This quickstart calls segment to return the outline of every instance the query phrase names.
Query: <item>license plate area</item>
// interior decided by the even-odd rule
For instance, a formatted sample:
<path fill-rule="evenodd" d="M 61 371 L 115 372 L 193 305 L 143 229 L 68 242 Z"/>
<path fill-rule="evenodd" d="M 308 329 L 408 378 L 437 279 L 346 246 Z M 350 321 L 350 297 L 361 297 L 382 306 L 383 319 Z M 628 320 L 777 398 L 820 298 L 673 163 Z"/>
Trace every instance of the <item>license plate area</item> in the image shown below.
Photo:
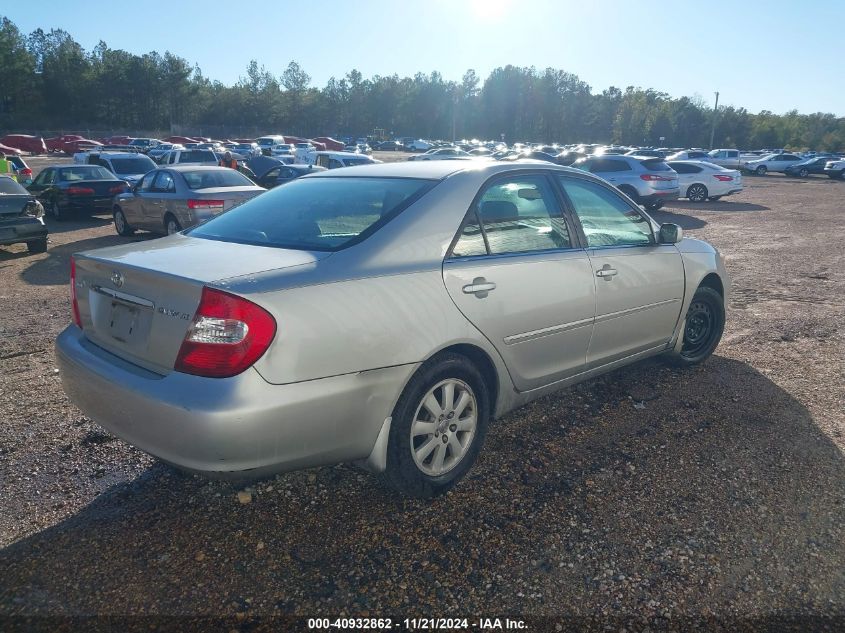
<path fill-rule="evenodd" d="M 112 301 L 109 326 L 109 334 L 114 338 L 124 343 L 130 343 L 133 339 L 133 335 L 137 335 L 139 323 L 140 311 L 137 307 L 130 306 L 116 301 Z"/>

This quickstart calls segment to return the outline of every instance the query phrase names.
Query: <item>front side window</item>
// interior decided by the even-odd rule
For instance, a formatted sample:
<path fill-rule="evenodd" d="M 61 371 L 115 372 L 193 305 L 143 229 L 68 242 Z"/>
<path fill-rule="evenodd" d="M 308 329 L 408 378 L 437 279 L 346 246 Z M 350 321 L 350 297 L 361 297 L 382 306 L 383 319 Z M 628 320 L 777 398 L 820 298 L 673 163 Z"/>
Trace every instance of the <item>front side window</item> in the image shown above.
<path fill-rule="evenodd" d="M 369 236 L 436 184 L 436 181 L 399 178 L 366 178 L 324 177 L 296 179 L 282 187 L 278 187 L 206 222 L 190 231 L 191 236 L 200 238 L 301 250 L 336 251 L 362 240 Z"/>
<path fill-rule="evenodd" d="M 150 172 L 144 176 L 138 185 L 138 191 L 143 192 L 148 192 L 151 188 L 154 180 L 157 174 L 156 172 Z"/>
<path fill-rule="evenodd" d="M 561 184 L 572 203 L 575 212 L 583 228 L 589 247 L 625 246 L 630 245 L 647 245 L 653 242 L 651 226 L 645 217 L 632 208 L 619 194 L 597 183 L 574 178 L 560 177 Z"/>
<path fill-rule="evenodd" d="M 559 211 L 553 194 L 545 178 L 541 176 L 516 176 L 487 186 L 470 212 L 469 218 L 453 250 L 453 257 L 463 257 L 488 254 L 493 255 L 530 252 L 554 249 L 571 248 L 572 244 L 567 226 Z"/>
<path fill-rule="evenodd" d="M 175 184 L 174 179 L 171 173 L 166 171 L 162 171 L 158 173 L 153 186 L 153 190 L 157 192 L 166 193 L 175 192 Z"/>

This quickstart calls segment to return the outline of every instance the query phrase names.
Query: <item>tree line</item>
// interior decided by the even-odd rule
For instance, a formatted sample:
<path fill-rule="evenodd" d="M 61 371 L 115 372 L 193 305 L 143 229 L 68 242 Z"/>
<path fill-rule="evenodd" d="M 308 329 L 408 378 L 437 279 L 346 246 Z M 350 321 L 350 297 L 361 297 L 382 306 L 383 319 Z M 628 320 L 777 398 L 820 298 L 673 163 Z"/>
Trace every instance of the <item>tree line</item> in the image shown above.
<path fill-rule="evenodd" d="M 278 76 L 253 60 L 237 83 L 231 86 L 207 78 L 198 66 L 169 52 L 138 55 L 110 47 L 103 41 L 88 52 L 64 30 L 36 30 L 26 36 L 5 16 L 0 20 L 0 132 L 95 129 L 122 132 L 200 133 L 207 128 L 225 135 L 276 133 L 305 136 L 350 134 L 358 136 L 382 129 L 386 135 L 443 139 L 464 138 L 498 139 L 503 133 L 507 141 L 592 142 L 666 146 L 708 147 L 714 115 L 716 119 L 715 145 L 725 147 L 810 149 L 836 151 L 845 150 L 845 119 L 829 113 L 750 113 L 745 108 L 720 107 L 717 114 L 699 98 L 673 97 L 659 91 L 630 86 L 596 92 L 577 76 L 559 69 L 509 66 L 495 69 L 484 79 L 468 69 L 460 81 L 448 81 L 439 73 L 364 77 L 357 69 L 331 79 L 321 88 L 312 85 L 311 76 L 294 60 Z"/>

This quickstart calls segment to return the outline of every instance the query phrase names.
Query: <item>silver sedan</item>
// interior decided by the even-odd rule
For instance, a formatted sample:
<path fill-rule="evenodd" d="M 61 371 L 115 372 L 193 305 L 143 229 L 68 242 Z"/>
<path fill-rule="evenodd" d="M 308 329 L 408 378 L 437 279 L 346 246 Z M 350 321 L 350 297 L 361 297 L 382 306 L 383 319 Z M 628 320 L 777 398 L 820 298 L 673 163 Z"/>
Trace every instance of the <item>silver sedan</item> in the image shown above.
<path fill-rule="evenodd" d="M 157 169 L 149 172 L 129 191 L 116 197 L 113 204 L 114 227 L 119 235 L 131 236 L 137 228 L 159 233 L 171 234 L 192 226 L 232 208 L 266 191 L 238 171 L 224 167 L 185 165 Z"/>
<path fill-rule="evenodd" d="M 422 498 L 444 492 L 468 472 L 480 451 L 492 420 L 540 396 L 647 357 L 661 355 L 680 366 L 700 363 L 714 351 L 722 335 L 729 282 L 720 254 L 706 242 L 684 238 L 678 225 L 659 225 L 615 188 L 587 172 L 536 162 L 433 161 L 374 165 L 316 173 L 279 187 L 196 227 L 167 238 L 75 254 L 71 270 L 73 322 L 57 339 L 57 352 L 65 391 L 87 415 L 130 443 L 181 468 L 218 476 L 259 476 L 285 470 L 349 461 L 380 473 L 401 492 Z"/>

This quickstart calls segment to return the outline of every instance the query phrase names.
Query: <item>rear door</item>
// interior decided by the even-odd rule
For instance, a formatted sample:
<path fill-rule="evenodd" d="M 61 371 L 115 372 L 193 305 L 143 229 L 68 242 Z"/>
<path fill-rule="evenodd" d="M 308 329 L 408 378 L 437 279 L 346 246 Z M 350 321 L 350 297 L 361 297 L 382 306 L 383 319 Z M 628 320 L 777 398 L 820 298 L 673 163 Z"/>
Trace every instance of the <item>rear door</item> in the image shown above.
<path fill-rule="evenodd" d="M 675 246 L 657 244 L 649 220 L 640 209 L 631 205 L 613 189 L 594 181 L 567 175 L 558 177 L 582 229 L 596 286 L 596 315 L 592 338 L 587 355 L 587 367 L 600 366 L 639 352 L 667 344 L 672 335 L 679 316 L 684 293 L 684 270 L 680 254 Z"/>
<path fill-rule="evenodd" d="M 143 208 L 147 226 L 157 230 L 164 230 L 164 218 L 168 210 L 173 213 L 184 227 L 183 220 L 173 211 L 174 201 L 177 196 L 174 177 L 174 173 L 169 170 L 160 170 L 155 173 L 155 177 L 149 192 L 144 194 Z"/>
<path fill-rule="evenodd" d="M 521 391 L 533 389 L 579 372 L 583 369 L 592 328 L 595 305 L 595 284 L 589 259 L 574 237 L 573 227 L 563 215 L 551 181 L 542 173 L 510 174 L 484 185 L 469 211 L 460 234 L 443 267 L 444 280 L 450 296 L 460 310 L 498 350 L 506 364 L 516 387 Z"/>

